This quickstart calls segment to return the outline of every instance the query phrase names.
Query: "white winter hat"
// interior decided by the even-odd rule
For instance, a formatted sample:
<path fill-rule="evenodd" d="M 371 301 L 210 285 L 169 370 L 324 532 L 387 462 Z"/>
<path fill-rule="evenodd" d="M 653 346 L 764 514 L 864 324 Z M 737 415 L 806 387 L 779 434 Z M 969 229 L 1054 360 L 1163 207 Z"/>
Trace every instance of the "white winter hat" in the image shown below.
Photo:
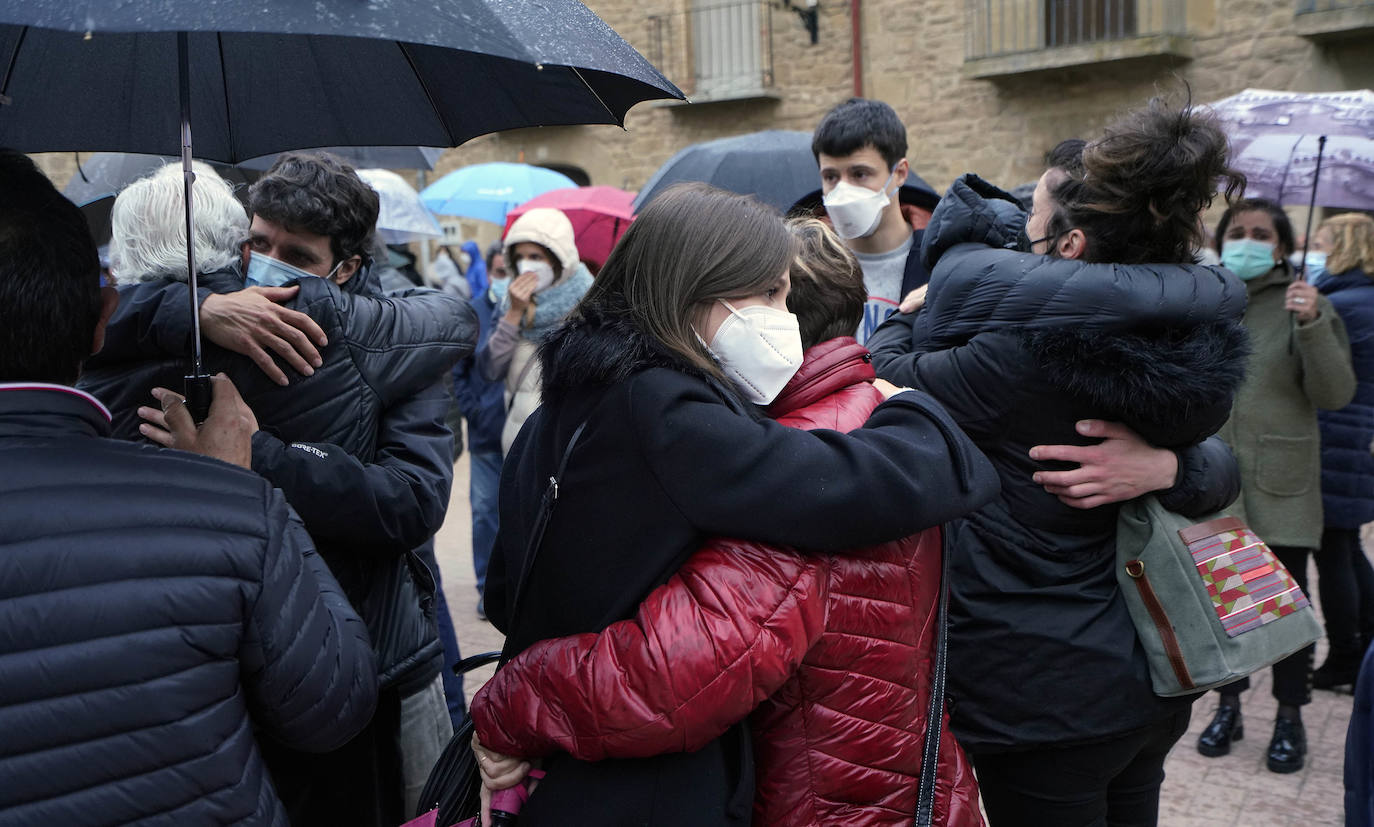
<path fill-rule="evenodd" d="M 506 261 L 514 263 L 513 247 L 520 242 L 533 242 L 547 249 L 559 262 L 563 276 L 571 274 L 581 260 L 576 246 L 573 226 L 565 214 L 559 210 L 551 208 L 534 208 L 520 215 L 511 226 L 504 240 Z"/>

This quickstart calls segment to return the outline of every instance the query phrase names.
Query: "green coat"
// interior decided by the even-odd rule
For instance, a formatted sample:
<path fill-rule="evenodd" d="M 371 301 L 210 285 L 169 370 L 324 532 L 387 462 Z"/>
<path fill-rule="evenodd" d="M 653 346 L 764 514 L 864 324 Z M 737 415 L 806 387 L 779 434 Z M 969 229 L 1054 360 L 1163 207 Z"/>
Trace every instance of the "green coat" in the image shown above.
<path fill-rule="evenodd" d="M 1269 545 L 1318 548 L 1323 524 L 1320 479 L 1320 446 L 1316 409 L 1340 409 L 1352 400 L 1356 387 L 1345 326 L 1325 295 L 1318 298 L 1319 316 L 1310 323 L 1297 325 L 1283 304 L 1292 273 L 1285 263 L 1247 283 L 1249 302 L 1244 318 L 1252 349 L 1245 381 L 1235 399 L 1231 416 L 1218 434 L 1230 445 L 1238 460 L 1242 482 L 1242 496 L 1232 508 Z"/>

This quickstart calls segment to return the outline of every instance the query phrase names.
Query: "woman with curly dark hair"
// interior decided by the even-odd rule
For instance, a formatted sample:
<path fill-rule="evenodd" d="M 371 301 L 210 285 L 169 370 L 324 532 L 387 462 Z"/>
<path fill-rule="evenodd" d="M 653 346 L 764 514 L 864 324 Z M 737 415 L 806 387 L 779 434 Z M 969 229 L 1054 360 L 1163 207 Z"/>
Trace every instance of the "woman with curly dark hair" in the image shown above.
<path fill-rule="evenodd" d="M 1244 180 L 1228 169 L 1226 138 L 1209 116 L 1156 101 L 1127 115 L 1082 147 L 1079 158 L 1046 171 L 1037 184 L 1029 217 L 1003 193 L 971 175 L 956 182 L 931 218 L 922 254 L 933 275 L 922 314 L 895 318 L 869 341 L 879 377 L 931 392 L 994 463 L 1003 487 L 995 502 L 951 524 L 949 672 L 953 731 L 974 761 L 991 825 L 1150 825 L 1156 822 L 1164 758 L 1189 724 L 1191 698 L 1158 698 L 1114 572 L 1118 502 L 1153 490 L 1167 508 L 1195 516 L 1228 505 L 1238 489 L 1234 460 L 1213 434 L 1225 420 L 1245 366 L 1244 287 L 1228 271 L 1192 264 L 1201 239 L 1198 218 L 1225 179 L 1229 196 Z M 1149 462 L 1127 465 L 1102 458 L 1144 438 Z M 1104 480 L 1090 468 L 1106 466 L 1118 479 Z"/>

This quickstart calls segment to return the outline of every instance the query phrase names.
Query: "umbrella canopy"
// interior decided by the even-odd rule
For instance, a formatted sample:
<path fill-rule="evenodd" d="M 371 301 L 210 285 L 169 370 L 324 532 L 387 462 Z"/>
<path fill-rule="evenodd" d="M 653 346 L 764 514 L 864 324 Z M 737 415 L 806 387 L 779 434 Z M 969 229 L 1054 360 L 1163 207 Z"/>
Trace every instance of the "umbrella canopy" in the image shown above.
<path fill-rule="evenodd" d="M 547 169 L 526 164 L 494 162 L 464 167 L 448 174 L 426 187 L 420 194 L 421 200 L 434 213 L 479 219 L 500 225 L 504 224 L 509 211 L 535 197 L 551 190 L 576 187 L 576 183 L 563 174 Z"/>
<path fill-rule="evenodd" d="M 709 141 L 689 146 L 678 152 L 659 168 L 640 191 L 634 203 L 634 210 L 639 211 L 661 192 L 672 184 L 688 181 L 700 181 L 735 193 L 751 195 L 783 212 L 816 188 L 819 180 L 815 159 L 811 151 L 811 133 L 796 131 L 769 130 Z"/>
<path fill-rule="evenodd" d="M 626 111 L 641 100 L 683 96 L 652 65 L 577 0 L 390 0 L 383 2 L 335 0 L 230 0 L 176 3 L 153 0 L 0 0 L 0 144 L 24 151 L 118 150 L 167 155 L 180 152 L 178 33 L 187 33 L 189 96 L 196 157 L 232 163 L 291 149 L 325 146 L 454 146 L 478 135 L 522 126 L 622 122 Z"/>
<path fill-rule="evenodd" d="M 1232 165 L 1247 175 L 1246 196 L 1266 198 L 1285 205 L 1306 205 L 1312 200 L 1312 188 L 1316 182 L 1315 204 L 1321 206 L 1374 210 L 1374 139 L 1338 135 L 1328 138 L 1323 153 L 1320 180 L 1315 179 L 1318 150 L 1318 135 L 1271 135 L 1256 138 L 1232 161 Z"/>
<path fill-rule="evenodd" d="M 179 163 L 180 159 L 176 157 L 127 153 L 101 152 L 79 160 L 77 174 L 73 175 L 63 191 L 64 195 L 80 207 L 85 215 L 93 237 L 98 245 L 106 244 L 111 238 L 111 212 L 115 198 L 128 185 L 170 163 Z M 258 177 L 257 172 L 222 164 L 212 164 L 218 174 L 237 188 L 250 183 Z"/>
<path fill-rule="evenodd" d="M 809 209 L 819 205 L 821 197 L 817 164 L 811 149 L 811 132 L 770 130 L 709 141 L 687 147 L 670 158 L 647 182 L 633 204 L 638 212 L 666 187 L 685 181 L 701 181 L 729 191 L 753 196 L 783 212 L 800 208 Z M 903 201 L 932 210 L 939 197 L 920 177 L 911 172 L 903 186 Z"/>
<path fill-rule="evenodd" d="M 405 179 L 393 172 L 382 169 L 359 169 L 356 174 L 379 194 L 380 210 L 376 226 L 378 233 L 386 244 L 401 244 L 413 241 L 441 237 L 443 232 L 433 215 L 425 208 L 417 192 Z"/>
<path fill-rule="evenodd" d="M 635 197 L 634 193 L 608 186 L 595 186 L 553 190 L 536 197 L 509 212 L 507 216 L 503 236 L 519 216 L 533 208 L 555 208 L 567 215 L 574 229 L 576 243 L 580 257 L 599 270 L 615 245 L 634 220 L 633 202 Z"/>
<path fill-rule="evenodd" d="M 1239 156 L 1252 141 L 1263 136 L 1278 134 L 1291 135 L 1374 137 L 1374 94 L 1367 90 L 1315 93 L 1247 89 L 1242 92 L 1209 105 L 1230 136 L 1232 153 Z"/>
<path fill-rule="evenodd" d="M 334 155 L 357 170 L 365 168 L 432 170 L 444 149 L 437 147 L 410 146 L 372 147 L 330 146 L 313 148 Z M 249 159 L 237 165 L 243 169 L 266 171 L 274 164 L 280 153 Z"/>

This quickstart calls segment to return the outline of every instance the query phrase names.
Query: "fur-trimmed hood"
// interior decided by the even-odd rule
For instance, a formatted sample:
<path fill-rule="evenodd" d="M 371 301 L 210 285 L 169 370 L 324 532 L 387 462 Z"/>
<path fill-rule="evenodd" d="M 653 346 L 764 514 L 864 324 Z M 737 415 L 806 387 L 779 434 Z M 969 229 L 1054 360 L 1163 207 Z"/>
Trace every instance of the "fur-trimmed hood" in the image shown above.
<path fill-rule="evenodd" d="M 542 372 L 542 400 L 554 403 L 571 390 L 588 385 L 607 386 L 621 382 L 641 371 L 657 367 L 667 368 L 698 377 L 722 388 L 719 381 L 683 359 L 643 332 L 632 322 L 628 307 L 612 305 L 608 307 L 581 306 L 544 339 L 538 355 Z"/>
<path fill-rule="evenodd" d="M 1228 414 L 1231 401 L 1244 379 L 1249 350 L 1248 337 L 1242 324 L 1228 319 L 1196 326 L 1113 332 L 1071 327 L 1018 331 L 1022 342 L 1054 388 L 1087 399 L 1105 418 L 1128 422 L 1152 442 L 1171 445 L 1193 443 L 1217 428 Z"/>

